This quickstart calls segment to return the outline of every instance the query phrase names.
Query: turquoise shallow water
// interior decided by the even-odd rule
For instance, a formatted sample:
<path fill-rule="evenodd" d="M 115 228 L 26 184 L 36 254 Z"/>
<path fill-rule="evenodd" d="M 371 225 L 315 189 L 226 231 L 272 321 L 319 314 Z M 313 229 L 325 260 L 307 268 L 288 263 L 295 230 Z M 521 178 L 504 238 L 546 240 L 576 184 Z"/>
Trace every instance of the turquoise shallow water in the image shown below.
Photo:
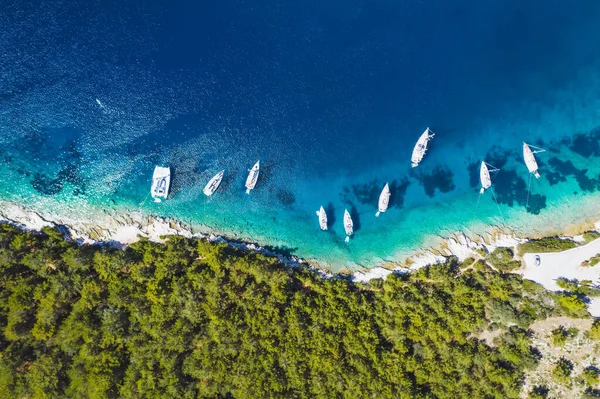
<path fill-rule="evenodd" d="M 105 1 L 83 9 L 66 2 L 50 5 L 10 2 L 0 19 L 5 50 L 0 66 L 0 142 L 2 197 L 46 210 L 84 214 L 86 209 L 125 213 L 133 210 L 180 219 L 198 229 L 276 247 L 280 251 L 318 260 L 336 269 L 350 265 L 370 267 L 387 260 L 395 260 L 456 231 L 481 233 L 500 224 L 525 236 L 565 230 L 574 224 L 600 219 L 597 193 L 600 188 L 600 61 L 596 55 L 600 37 L 593 24 L 600 16 L 600 4 L 582 1 L 566 10 L 561 2 L 459 2 L 406 4 L 367 2 L 285 5 L 226 3 L 211 7 L 180 2 L 146 5 Z M 157 162 L 174 168 L 170 200 L 157 205 L 148 199 L 151 171 Z M 542 178 L 531 181 L 531 195 L 526 199 L 529 177 L 522 161 L 522 140 L 548 149 L 538 157 Z M 437 133 L 430 150 L 418 169 L 410 169 L 410 154 L 415 141 L 427 125 Z M 483 159 L 501 169 L 493 182 L 499 208 L 490 192 L 478 197 L 477 164 Z M 247 197 L 243 187 L 246 171 L 258 158 L 264 166 L 256 189 Z M 391 210 L 375 219 L 377 196 L 386 181 L 392 186 Z M 210 200 L 201 191 L 210 177 L 226 168 L 224 184 Z M 345 245 L 342 218 L 347 207 L 355 220 L 355 237 Z M 315 213 L 321 204 L 329 211 L 330 231 L 321 233 Z"/>

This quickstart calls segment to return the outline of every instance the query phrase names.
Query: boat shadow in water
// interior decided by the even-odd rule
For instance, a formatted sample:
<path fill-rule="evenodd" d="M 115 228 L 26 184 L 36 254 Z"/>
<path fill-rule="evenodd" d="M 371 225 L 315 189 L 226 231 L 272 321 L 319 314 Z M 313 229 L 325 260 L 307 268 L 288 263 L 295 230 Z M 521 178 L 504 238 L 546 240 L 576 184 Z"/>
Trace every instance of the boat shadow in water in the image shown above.
<path fill-rule="evenodd" d="M 494 152 L 486 154 L 486 161 L 500 169 L 498 178 L 493 178 L 492 181 L 494 190 L 498 203 L 506 205 L 510 207 L 521 206 L 525 208 L 526 212 L 536 215 L 543 209 L 547 207 L 546 200 L 546 196 L 532 193 L 525 178 L 527 171 L 524 167 L 524 173 L 519 173 L 517 170 L 504 168 L 510 156 L 522 160 L 518 151 L 506 150 L 501 152 Z M 476 173 L 476 181 L 475 186 L 479 186 L 479 168 L 480 162 L 475 165 L 476 171 L 470 170 L 470 174 Z M 471 174 L 471 184 L 474 178 Z M 543 161 L 538 164 L 543 166 Z M 531 179 L 532 183 L 537 179 Z"/>
<path fill-rule="evenodd" d="M 239 174 L 234 170 L 225 170 L 223 177 L 219 186 L 216 192 L 224 192 L 228 190 L 232 185 L 235 181 L 236 177 Z"/>
<path fill-rule="evenodd" d="M 389 184 L 390 192 L 389 207 L 393 207 L 399 209 L 403 207 L 405 195 L 410 184 L 409 178 L 403 178 L 401 181 L 394 180 Z M 377 206 L 377 203 L 374 204 Z"/>
<path fill-rule="evenodd" d="M 376 208 L 378 203 L 379 197 L 384 186 L 385 182 L 374 180 L 367 183 L 348 186 L 344 187 L 341 193 L 342 202 L 349 207 L 354 207 L 356 202 L 361 205 L 370 205 Z M 394 207 L 398 209 L 403 207 L 405 195 L 410 184 L 409 179 L 405 177 L 401 180 L 393 180 L 389 182 L 390 194 L 389 207 Z M 351 213 L 354 222 L 355 215 Z M 355 230 L 357 229 L 355 224 Z"/>
<path fill-rule="evenodd" d="M 565 182 L 568 176 L 573 176 L 577 182 L 581 190 L 585 192 L 591 192 L 600 189 L 600 178 L 591 178 L 587 176 L 587 169 L 579 169 L 574 166 L 571 161 L 563 161 L 553 156 L 548 162 L 551 170 L 545 173 L 543 173 L 543 166 L 545 166 L 538 161 L 538 165 L 541 164 L 540 169 L 544 176 L 545 174 L 551 186 L 561 182 Z"/>
<path fill-rule="evenodd" d="M 170 170 L 170 184 L 168 198 L 170 200 L 177 196 L 180 193 L 185 191 L 185 187 L 191 187 L 199 185 L 203 187 L 207 183 L 202 176 L 203 167 L 201 165 L 193 164 L 186 162 L 165 162 L 163 166 L 168 166 Z"/>
<path fill-rule="evenodd" d="M 527 212 L 537 216 L 542 209 L 546 208 L 546 196 L 529 192 L 529 198 L 527 198 L 527 182 L 515 169 L 501 169 L 497 178 L 492 178 L 492 188 L 499 204 L 503 204 L 512 208 L 516 206 L 523 206 Z M 476 188 L 480 186 L 479 175 L 479 168 L 482 161 L 477 161 L 468 165 L 469 177 L 469 184 L 472 188 Z M 506 152 L 502 154 L 495 153 L 486 155 L 486 161 L 489 160 L 490 164 L 500 168 L 506 165 L 510 152 Z M 532 178 L 532 186 L 534 180 Z"/>
<path fill-rule="evenodd" d="M 453 173 L 447 167 L 437 166 L 431 174 L 421 174 L 419 179 L 424 188 L 426 195 L 430 197 L 434 197 L 436 189 L 443 193 L 447 193 L 452 191 L 456 188 L 453 182 Z"/>
<path fill-rule="evenodd" d="M 183 185 L 182 183 L 184 179 L 182 174 L 179 168 L 171 165 L 169 165 L 170 171 L 170 181 L 169 190 L 167 198 L 169 200 L 173 199 L 179 192 L 183 191 Z"/>
<path fill-rule="evenodd" d="M 574 136 L 569 146 L 570 150 L 586 158 L 595 157 L 600 157 L 600 127 L 596 127 L 586 134 L 579 134 Z M 567 140 L 567 142 L 563 144 L 569 144 Z"/>
<path fill-rule="evenodd" d="M 327 221 L 328 231 L 333 233 L 331 229 L 332 226 L 335 225 L 336 219 L 337 221 L 335 208 L 332 202 L 331 202 L 326 206 L 325 210 L 327 215 Z"/>
<path fill-rule="evenodd" d="M 375 204 L 376 206 L 381 191 L 385 183 L 381 183 L 376 180 L 362 184 L 354 184 L 350 186 L 344 186 L 341 194 L 342 200 L 345 204 L 352 205 L 354 198 L 361 205 Z"/>
<path fill-rule="evenodd" d="M 284 206 L 291 207 L 295 203 L 296 199 L 293 193 L 290 191 L 284 188 L 279 188 L 276 193 L 276 197 L 279 203 Z"/>
<path fill-rule="evenodd" d="M 260 171 L 258 179 L 256 185 L 256 189 L 263 191 L 267 191 L 273 194 L 274 188 L 273 181 L 274 169 L 272 165 L 261 160 L 260 167 Z"/>

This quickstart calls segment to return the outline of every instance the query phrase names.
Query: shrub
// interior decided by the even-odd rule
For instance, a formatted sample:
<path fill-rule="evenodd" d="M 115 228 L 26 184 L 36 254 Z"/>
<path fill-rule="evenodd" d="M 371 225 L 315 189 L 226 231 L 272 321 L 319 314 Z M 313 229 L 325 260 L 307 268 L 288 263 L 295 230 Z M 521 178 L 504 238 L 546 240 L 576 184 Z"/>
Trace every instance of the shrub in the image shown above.
<path fill-rule="evenodd" d="M 564 358 L 562 358 L 557 361 L 553 370 L 552 375 L 555 381 L 565 384 L 569 382 L 572 371 L 574 366 L 572 362 Z"/>
<path fill-rule="evenodd" d="M 582 316 L 587 314 L 585 302 L 576 295 L 572 294 L 558 294 L 558 301 L 561 306 L 566 313 L 571 316 Z"/>
<path fill-rule="evenodd" d="M 600 340 L 600 319 L 595 319 L 590 330 L 590 331 L 589 335 L 591 339 L 598 340 Z"/>
<path fill-rule="evenodd" d="M 557 279 L 556 283 L 558 286 L 566 291 L 574 292 L 578 289 L 579 283 L 577 279 L 570 280 L 566 278 L 562 277 L 561 277 Z"/>
<path fill-rule="evenodd" d="M 599 374 L 599 370 L 595 367 L 591 366 L 588 366 L 588 367 L 584 369 L 581 376 L 583 381 L 584 381 L 587 386 L 594 386 L 598 384 L 599 379 L 598 374 Z"/>
<path fill-rule="evenodd" d="M 600 398 L 600 390 L 590 387 L 588 387 L 584 392 L 582 396 L 582 399 L 593 399 Z"/>
<path fill-rule="evenodd" d="M 549 389 L 545 386 L 536 386 L 530 391 L 529 395 L 529 399 L 545 399 L 548 397 Z"/>
<path fill-rule="evenodd" d="M 486 260 L 493 266 L 499 270 L 506 272 L 511 271 L 517 269 L 521 266 L 521 262 L 514 259 L 514 254 L 512 248 L 501 247 L 497 247 L 493 252 L 486 256 Z"/>
<path fill-rule="evenodd" d="M 596 266 L 599 262 L 600 264 L 600 253 L 598 254 L 597 254 L 588 260 L 583 261 L 581 264 L 582 267 L 591 267 Z"/>
<path fill-rule="evenodd" d="M 588 280 L 584 280 L 580 281 L 576 279 L 572 279 L 570 280 L 562 277 L 557 280 L 556 284 L 565 290 L 575 294 L 587 296 L 594 297 L 600 296 L 600 289 L 594 287 L 592 281 Z"/>
<path fill-rule="evenodd" d="M 472 257 L 467 257 L 462 263 L 460 267 L 461 269 L 465 269 L 472 265 L 475 261 L 476 260 Z"/>
<path fill-rule="evenodd" d="M 559 252 L 570 249 L 574 248 L 578 245 L 575 242 L 569 239 L 560 239 L 556 237 L 543 238 L 543 239 L 527 241 L 518 245 L 518 253 L 520 257 L 526 253 L 547 252 Z"/>
<path fill-rule="evenodd" d="M 551 335 L 554 346 L 559 346 L 561 347 L 565 345 L 568 339 L 575 337 L 579 332 L 579 330 L 573 327 L 567 330 L 562 325 L 557 328 L 551 331 Z"/>
<path fill-rule="evenodd" d="M 595 231 L 588 231 L 590 232 L 586 232 L 582 235 L 585 242 L 586 243 L 588 243 L 599 238 L 600 238 L 600 233 L 599 233 Z"/>

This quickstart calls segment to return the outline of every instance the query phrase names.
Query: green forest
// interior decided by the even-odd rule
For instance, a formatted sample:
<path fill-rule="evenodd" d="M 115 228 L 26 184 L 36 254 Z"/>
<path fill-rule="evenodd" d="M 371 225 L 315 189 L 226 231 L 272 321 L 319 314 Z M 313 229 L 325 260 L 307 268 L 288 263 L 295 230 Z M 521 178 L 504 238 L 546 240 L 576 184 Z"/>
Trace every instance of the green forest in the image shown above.
<path fill-rule="evenodd" d="M 534 320 L 556 315 L 587 316 L 584 303 L 574 294 L 554 294 L 517 275 L 499 273 L 481 261 L 462 266 L 455 259 L 408 274 L 397 274 L 365 284 L 354 283 L 347 277 L 324 278 L 307 268 L 282 265 L 276 258 L 237 250 L 225 244 L 172 236 L 163 245 L 142 240 L 123 250 L 97 246 L 80 246 L 50 227 L 38 234 L 28 233 L 5 223 L 0 228 L 0 398 L 453 398 L 517 398 L 521 392 L 524 370 L 535 367 L 541 355 L 532 345 L 527 328 Z M 490 331 L 497 335 L 492 346 L 477 337 Z"/>

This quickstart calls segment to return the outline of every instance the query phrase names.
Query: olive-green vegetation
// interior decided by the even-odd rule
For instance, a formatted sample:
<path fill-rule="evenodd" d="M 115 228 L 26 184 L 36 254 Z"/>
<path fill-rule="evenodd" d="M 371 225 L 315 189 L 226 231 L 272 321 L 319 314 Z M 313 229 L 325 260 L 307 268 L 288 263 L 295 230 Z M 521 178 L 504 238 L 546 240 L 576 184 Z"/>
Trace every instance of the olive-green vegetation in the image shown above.
<path fill-rule="evenodd" d="M 586 317 L 588 314 L 586 310 L 586 306 L 584 301 L 580 295 L 568 293 L 558 295 L 558 301 L 563 309 L 565 309 L 568 316 L 573 317 Z"/>
<path fill-rule="evenodd" d="M 599 238 L 600 238 L 600 233 L 595 231 L 590 231 L 582 234 L 583 238 L 585 243 L 588 243 Z"/>
<path fill-rule="evenodd" d="M 547 398 L 549 393 L 549 389 L 545 386 L 535 386 L 530 392 L 528 398 L 531 399 L 545 399 Z"/>
<path fill-rule="evenodd" d="M 566 278 L 561 277 L 556 280 L 556 284 L 560 287 L 569 292 L 576 295 L 594 297 L 600 296 L 600 289 L 593 286 L 593 282 L 589 280 L 566 279 Z"/>
<path fill-rule="evenodd" d="M 573 313 L 572 304 L 517 275 L 499 273 L 482 263 L 461 273 L 455 260 L 360 286 L 342 278 L 324 279 L 308 269 L 286 267 L 271 257 L 240 251 L 223 244 L 171 236 L 164 245 L 142 240 L 123 250 L 78 245 L 64 239 L 57 230 L 45 229 L 43 234 L 32 235 L 5 224 L 0 224 L 0 397 L 31 398 L 257 398 L 261 397 L 292 398 L 519 398 L 525 369 L 535 367 L 539 357 L 525 329 L 536 319 Z M 492 347 L 475 337 L 492 323 L 501 330 Z"/>
<path fill-rule="evenodd" d="M 560 358 L 556 363 L 552 371 L 552 375 L 556 382 L 563 383 L 561 384 L 566 384 L 570 381 L 570 377 L 574 366 L 572 362 L 564 358 Z"/>
<path fill-rule="evenodd" d="M 586 267 L 591 267 L 596 266 L 599 262 L 600 264 L 600 254 L 597 254 L 588 260 L 583 261 L 581 264 L 581 266 Z"/>
<path fill-rule="evenodd" d="M 569 239 L 560 239 L 556 237 L 548 237 L 542 239 L 536 240 L 532 240 L 519 244 L 517 248 L 519 256 L 522 256 L 526 253 L 530 253 L 559 252 L 570 249 L 574 248 L 578 245 L 575 242 Z"/>
<path fill-rule="evenodd" d="M 573 327 L 565 330 L 564 326 L 560 326 L 555 329 L 551 331 L 551 337 L 554 345 L 561 347 L 565 345 L 568 339 L 578 336 L 579 331 L 577 328 Z"/>
<path fill-rule="evenodd" d="M 599 378 L 599 370 L 593 366 L 589 366 L 583 370 L 581 377 L 584 383 L 588 386 L 595 386 L 598 384 Z"/>
<path fill-rule="evenodd" d="M 521 267 L 521 263 L 519 260 L 515 260 L 513 251 L 511 248 L 501 247 L 497 247 L 492 253 L 488 254 L 485 258 L 487 262 L 488 262 L 497 269 L 501 271 L 506 272 L 517 269 Z"/>
<path fill-rule="evenodd" d="M 595 319 L 592 325 L 589 333 L 589 337 L 592 339 L 596 340 L 600 340 L 600 319 L 596 318 L 598 319 Z"/>
<path fill-rule="evenodd" d="M 469 267 L 472 266 L 475 261 L 476 260 L 472 257 L 469 257 L 465 259 L 460 266 L 461 269 L 464 269 Z"/>
<path fill-rule="evenodd" d="M 584 392 L 582 396 L 582 399 L 595 399 L 600 398 L 600 390 L 590 387 L 588 387 Z"/>

